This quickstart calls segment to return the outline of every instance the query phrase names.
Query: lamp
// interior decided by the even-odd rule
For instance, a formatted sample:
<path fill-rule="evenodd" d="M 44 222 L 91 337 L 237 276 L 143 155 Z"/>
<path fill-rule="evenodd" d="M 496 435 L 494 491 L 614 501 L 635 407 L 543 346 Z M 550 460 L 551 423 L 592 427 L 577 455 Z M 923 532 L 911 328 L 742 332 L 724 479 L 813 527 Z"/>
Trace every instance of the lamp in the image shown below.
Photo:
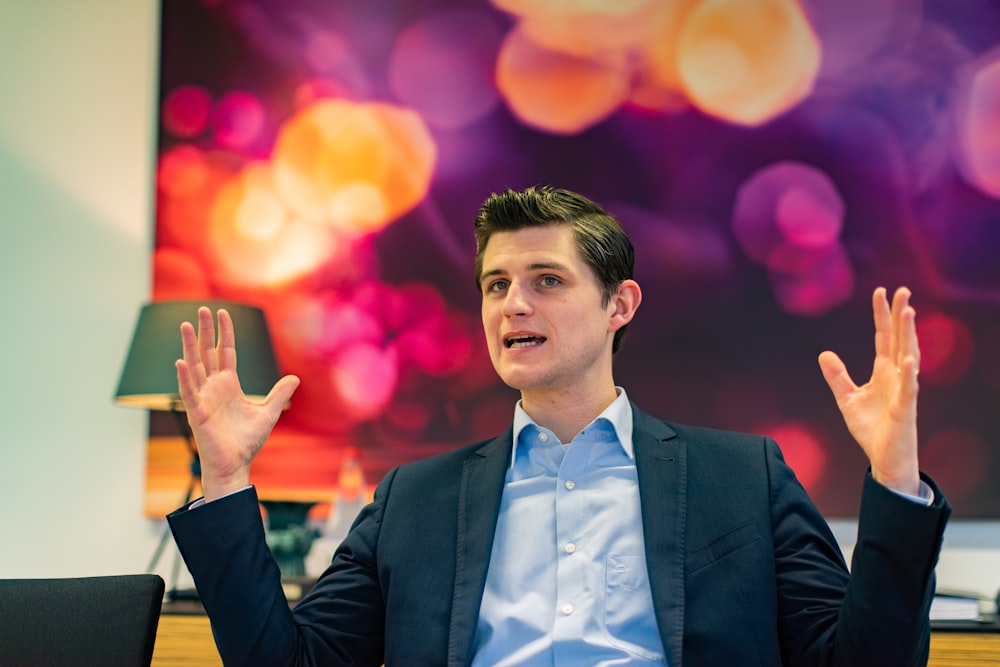
<path fill-rule="evenodd" d="M 189 503 L 200 476 L 200 462 L 178 390 L 175 362 L 183 354 L 179 327 L 185 320 L 197 326 L 199 306 L 208 306 L 214 314 L 222 307 L 231 315 L 235 332 L 241 388 L 250 399 L 262 400 L 280 376 L 264 314 L 259 308 L 243 304 L 223 301 L 161 301 L 146 304 L 141 309 L 114 399 L 117 405 L 171 412 L 191 454 L 191 472 L 190 481 L 182 504 Z M 166 529 L 146 571 L 152 572 L 159 561 L 170 532 Z M 175 556 L 173 576 L 167 598 L 174 599 L 182 595 L 175 589 L 179 564 Z"/>
<path fill-rule="evenodd" d="M 280 376 L 264 314 L 259 308 L 237 303 L 221 301 L 162 301 L 147 304 L 142 307 L 114 399 L 117 404 L 154 410 L 185 410 L 178 392 L 177 378 L 174 362 L 183 356 L 179 328 L 182 322 L 189 321 L 197 327 L 197 311 L 200 306 L 207 306 L 214 313 L 221 308 L 227 310 L 231 316 L 237 337 L 240 383 L 245 394 L 252 399 L 263 399 Z"/>

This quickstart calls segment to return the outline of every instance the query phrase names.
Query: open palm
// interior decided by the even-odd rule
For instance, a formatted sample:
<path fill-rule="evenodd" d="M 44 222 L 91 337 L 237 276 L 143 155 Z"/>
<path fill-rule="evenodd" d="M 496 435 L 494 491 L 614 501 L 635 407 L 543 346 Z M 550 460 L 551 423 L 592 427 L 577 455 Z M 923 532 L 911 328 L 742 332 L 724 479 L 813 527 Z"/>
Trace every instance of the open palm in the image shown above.
<path fill-rule="evenodd" d="M 202 484 L 207 502 L 249 485 L 249 465 L 262 447 L 299 382 L 296 376 L 285 376 L 276 383 L 262 403 L 250 401 L 242 391 L 236 369 L 235 333 L 231 318 L 223 308 L 218 311 L 219 334 L 217 344 L 211 311 L 204 306 L 198 310 L 198 332 L 189 322 L 181 325 L 183 358 L 176 362 L 179 390 L 199 452 L 202 470 Z"/>
<path fill-rule="evenodd" d="M 906 287 L 897 288 L 890 308 L 885 288 L 875 289 L 872 302 L 875 325 L 875 359 L 870 379 L 861 387 L 855 384 L 839 356 L 827 350 L 819 356 L 820 367 L 841 411 L 848 429 L 869 458 L 874 478 L 889 488 L 915 495 L 919 488 L 919 468 L 917 452 L 917 428 L 916 424 L 919 364 L 920 355 L 915 326 L 915 311 L 909 304 L 910 292 Z"/>

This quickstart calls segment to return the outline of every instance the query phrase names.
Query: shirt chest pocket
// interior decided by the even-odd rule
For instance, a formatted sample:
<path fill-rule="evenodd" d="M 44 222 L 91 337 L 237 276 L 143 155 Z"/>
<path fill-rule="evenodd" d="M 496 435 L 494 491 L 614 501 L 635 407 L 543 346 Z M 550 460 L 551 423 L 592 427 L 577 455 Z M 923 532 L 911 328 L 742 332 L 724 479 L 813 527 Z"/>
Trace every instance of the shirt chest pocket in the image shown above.
<path fill-rule="evenodd" d="M 644 555 L 620 555 L 607 557 L 606 564 L 605 610 L 605 632 L 609 642 L 635 656 L 653 662 L 662 663 L 665 659 L 653 608 L 647 570 Z"/>

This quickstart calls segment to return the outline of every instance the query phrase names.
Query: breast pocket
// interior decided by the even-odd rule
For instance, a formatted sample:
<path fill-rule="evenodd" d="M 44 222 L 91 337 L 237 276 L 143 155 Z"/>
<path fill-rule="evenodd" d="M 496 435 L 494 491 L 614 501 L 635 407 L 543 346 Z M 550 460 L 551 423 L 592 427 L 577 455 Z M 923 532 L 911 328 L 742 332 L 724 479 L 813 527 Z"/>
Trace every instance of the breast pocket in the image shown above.
<path fill-rule="evenodd" d="M 605 627 L 607 637 L 610 643 L 636 657 L 661 664 L 665 660 L 653 607 L 644 555 L 639 555 L 608 556 L 606 564 Z"/>
<path fill-rule="evenodd" d="M 694 574 L 704 567 L 711 565 L 724 559 L 744 548 L 761 540 L 761 534 L 755 523 L 749 522 L 738 526 L 724 533 L 700 548 L 693 550 L 689 556 L 687 564 L 688 577 Z"/>

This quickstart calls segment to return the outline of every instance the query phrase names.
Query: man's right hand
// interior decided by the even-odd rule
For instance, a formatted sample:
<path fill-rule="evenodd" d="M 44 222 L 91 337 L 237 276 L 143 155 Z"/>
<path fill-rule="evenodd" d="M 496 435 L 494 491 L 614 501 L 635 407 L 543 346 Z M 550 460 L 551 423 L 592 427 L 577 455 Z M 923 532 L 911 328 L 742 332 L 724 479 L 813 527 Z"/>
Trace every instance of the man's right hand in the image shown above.
<path fill-rule="evenodd" d="M 176 361 L 179 390 L 198 449 L 201 463 L 201 479 L 206 503 L 249 485 L 250 464 L 262 447 L 299 382 L 299 378 L 293 375 L 284 376 L 275 385 L 261 404 L 248 400 L 242 391 L 236 369 L 235 333 L 231 317 L 225 309 L 218 310 L 219 337 L 216 345 L 212 312 L 206 306 L 198 310 L 198 331 L 187 321 L 180 326 L 184 358 Z"/>

